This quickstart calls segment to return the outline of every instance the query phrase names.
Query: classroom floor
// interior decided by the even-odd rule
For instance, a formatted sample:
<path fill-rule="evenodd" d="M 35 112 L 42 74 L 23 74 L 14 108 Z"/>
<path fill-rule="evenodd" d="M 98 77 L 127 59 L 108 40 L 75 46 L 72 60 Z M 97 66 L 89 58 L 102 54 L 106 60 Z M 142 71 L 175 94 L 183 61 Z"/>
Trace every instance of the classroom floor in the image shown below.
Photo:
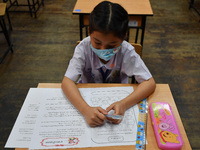
<path fill-rule="evenodd" d="M 0 150 L 3 150 L 8 137 L 14 124 L 27 93 L 30 87 L 37 87 L 37 83 L 60 83 L 66 70 L 69 61 L 73 54 L 75 44 L 79 39 L 79 21 L 78 16 L 72 15 L 72 11 L 75 4 L 75 0 L 49 0 L 45 2 L 45 6 L 41 8 L 37 14 L 38 18 L 31 18 L 28 13 L 10 13 L 10 16 L 13 28 L 11 35 L 14 47 L 13 46 L 14 54 L 9 53 L 6 58 L 0 66 Z M 143 59 L 154 77 L 157 83 L 165 83 L 169 84 L 187 134 L 193 150 L 200 150 L 200 130 L 199 126 L 200 122 L 200 59 L 200 18 L 195 11 L 189 9 L 189 0 L 163 0 L 158 2 L 157 0 L 150 0 L 154 14 L 152 17 L 147 17 L 146 27 L 143 51 Z M 3 34 L 0 34 L 0 57 L 2 55 L 7 46 Z M 195 5 L 199 6 L 199 2 Z"/>

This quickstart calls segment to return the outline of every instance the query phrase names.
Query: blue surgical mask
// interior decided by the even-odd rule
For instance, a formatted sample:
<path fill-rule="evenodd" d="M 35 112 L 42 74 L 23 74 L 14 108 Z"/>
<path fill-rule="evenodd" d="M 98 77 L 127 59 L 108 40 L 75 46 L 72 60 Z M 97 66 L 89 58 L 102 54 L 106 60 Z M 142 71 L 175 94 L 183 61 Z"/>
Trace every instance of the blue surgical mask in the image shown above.
<path fill-rule="evenodd" d="M 100 50 L 102 49 L 97 49 L 92 46 L 92 44 L 90 44 L 90 46 L 94 53 L 100 58 L 106 61 L 109 61 L 112 57 L 113 56 L 121 49 L 122 45 L 122 44 L 116 48 L 108 49 Z"/>

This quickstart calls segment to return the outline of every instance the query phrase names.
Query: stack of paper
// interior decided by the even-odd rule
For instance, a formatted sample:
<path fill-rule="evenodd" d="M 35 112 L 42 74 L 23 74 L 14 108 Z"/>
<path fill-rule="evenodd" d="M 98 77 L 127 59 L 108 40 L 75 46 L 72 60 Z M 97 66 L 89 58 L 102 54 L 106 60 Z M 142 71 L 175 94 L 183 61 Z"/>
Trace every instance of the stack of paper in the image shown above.
<path fill-rule="evenodd" d="M 18 117 L 7 142 L 5 148 L 18 148 L 41 149 L 66 148 L 89 147 L 111 146 L 122 145 L 135 145 L 136 140 L 137 124 L 138 117 L 139 111 L 137 105 L 127 110 L 123 118 L 123 120 L 120 124 L 116 125 L 107 122 L 103 125 L 99 127 L 92 128 L 88 126 L 83 117 L 76 109 L 68 100 L 65 96 L 61 89 L 39 88 L 31 88 L 29 91 Z M 105 109 L 114 102 L 118 101 L 126 97 L 133 92 L 133 87 L 110 87 L 108 88 L 79 88 L 80 92 L 85 101 L 91 106 L 95 107 L 97 106 L 101 107 Z"/>

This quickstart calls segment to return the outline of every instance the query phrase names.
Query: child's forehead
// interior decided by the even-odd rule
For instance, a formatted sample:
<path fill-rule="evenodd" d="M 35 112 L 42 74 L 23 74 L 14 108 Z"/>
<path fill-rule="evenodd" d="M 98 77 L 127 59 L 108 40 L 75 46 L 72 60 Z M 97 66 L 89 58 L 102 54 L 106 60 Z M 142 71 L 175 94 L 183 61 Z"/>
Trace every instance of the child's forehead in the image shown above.
<path fill-rule="evenodd" d="M 116 36 L 112 33 L 103 33 L 98 31 L 94 31 L 90 34 L 91 40 L 93 40 L 101 42 L 111 43 L 115 43 L 122 42 L 122 40 L 118 37 Z"/>

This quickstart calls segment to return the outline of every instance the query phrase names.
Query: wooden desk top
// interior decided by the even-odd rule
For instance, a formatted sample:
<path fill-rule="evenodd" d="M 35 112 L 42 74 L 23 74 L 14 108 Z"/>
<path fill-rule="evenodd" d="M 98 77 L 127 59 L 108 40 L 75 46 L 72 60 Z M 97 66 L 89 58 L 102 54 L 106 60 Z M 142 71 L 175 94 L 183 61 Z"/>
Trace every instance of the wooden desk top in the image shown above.
<path fill-rule="evenodd" d="M 191 150 L 191 147 L 184 128 L 180 117 L 175 103 L 168 84 L 158 84 L 157 83 L 155 92 L 148 98 L 149 102 L 149 104 L 153 102 L 168 102 L 170 105 L 174 114 L 175 120 L 176 118 L 177 123 L 181 136 L 183 140 L 183 146 L 181 150 Z M 148 119 L 147 134 L 147 141 L 148 143 L 146 149 L 149 150 L 160 150 L 157 145 L 156 140 L 154 133 L 153 128 L 151 124 L 151 120 L 150 115 L 148 115 Z M 66 149 L 69 150 L 108 150 L 112 149 L 117 150 L 131 150 L 129 149 L 135 150 L 135 145 L 131 145 L 133 146 L 122 146 L 102 147 L 79 148 L 76 148 Z M 104 87 L 111 87 L 128 86 L 132 86 L 135 88 L 138 86 L 135 84 L 79 84 L 77 85 L 79 88 Z M 59 83 L 39 83 L 38 86 L 38 88 L 61 88 L 61 84 Z M 27 150 L 29 149 L 17 148 L 14 150 Z"/>
<path fill-rule="evenodd" d="M 117 3 L 124 7 L 127 11 L 129 15 L 139 15 L 152 16 L 153 14 L 153 13 L 149 0 L 109 0 L 109 1 Z M 88 14 L 92 11 L 95 6 L 103 0 L 77 0 L 77 1 L 73 10 L 73 14 Z"/>

